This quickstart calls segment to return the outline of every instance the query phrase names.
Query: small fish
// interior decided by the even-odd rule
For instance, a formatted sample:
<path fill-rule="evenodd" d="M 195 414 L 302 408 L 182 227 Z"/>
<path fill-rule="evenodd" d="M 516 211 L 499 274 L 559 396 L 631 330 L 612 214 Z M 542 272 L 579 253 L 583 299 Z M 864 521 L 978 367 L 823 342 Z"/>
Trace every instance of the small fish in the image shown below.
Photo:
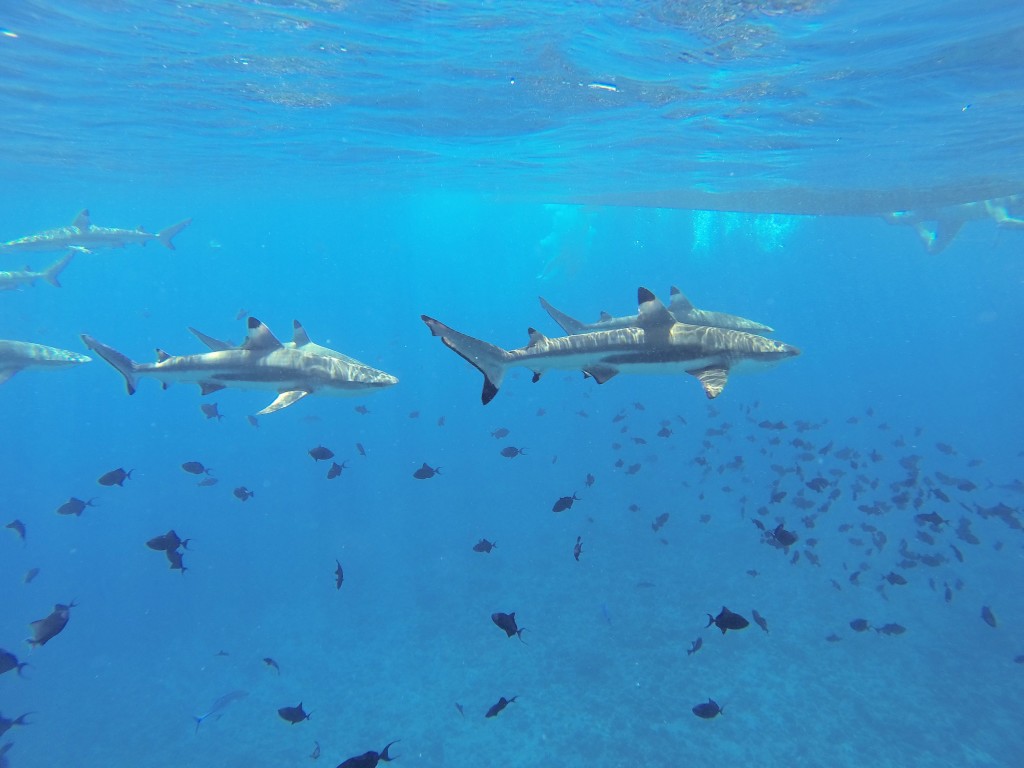
<path fill-rule="evenodd" d="M 335 455 L 333 451 L 319 444 L 318 446 L 308 451 L 309 455 L 313 458 L 315 462 L 332 459 Z"/>
<path fill-rule="evenodd" d="M 573 554 L 576 561 L 578 562 L 582 551 L 582 541 L 580 536 L 578 536 L 574 547 Z"/>
<path fill-rule="evenodd" d="M 126 471 L 122 468 L 117 468 L 102 475 L 97 481 L 101 485 L 110 487 L 116 485 L 123 488 L 124 481 L 131 478 L 131 475 L 134 470 L 130 470 Z"/>
<path fill-rule="evenodd" d="M 691 655 L 695 653 L 701 649 L 703 644 L 702 637 L 698 636 L 695 640 L 691 642 L 691 648 L 687 650 L 687 655 Z"/>
<path fill-rule="evenodd" d="M 221 716 L 226 707 L 233 702 L 244 698 L 248 696 L 248 692 L 241 690 L 236 690 L 223 695 L 213 702 L 209 711 L 202 715 L 192 717 L 196 722 L 196 732 L 198 732 L 199 727 L 204 720 L 213 715 Z"/>
<path fill-rule="evenodd" d="M 559 498 L 554 504 L 551 510 L 556 513 L 564 511 L 572 508 L 574 502 L 580 500 L 574 492 L 571 496 L 564 496 Z"/>
<path fill-rule="evenodd" d="M 259 423 L 258 418 L 254 415 L 248 415 L 247 420 L 250 425 L 255 428 L 259 428 Z"/>
<path fill-rule="evenodd" d="M 424 462 L 423 465 L 413 473 L 413 477 L 417 479 L 428 479 L 440 474 L 441 467 L 433 468 Z"/>
<path fill-rule="evenodd" d="M 18 519 L 16 519 L 6 525 L 6 528 L 14 531 L 21 539 L 24 543 L 26 540 L 26 528 L 23 522 Z"/>
<path fill-rule="evenodd" d="M 77 603 L 73 601 L 69 604 L 56 604 L 51 614 L 42 619 L 29 623 L 33 636 L 26 641 L 34 647 L 44 645 L 63 631 L 69 621 L 70 609 L 76 607 Z"/>
<path fill-rule="evenodd" d="M 33 712 L 28 712 L 13 720 L 5 718 L 0 715 L 0 737 L 14 726 L 22 726 L 31 724 L 25 718 Z M 3 752 L 0 752 L 0 759 L 2 759 Z M 6 748 L 2 751 L 6 752 Z"/>
<path fill-rule="evenodd" d="M 881 578 L 892 585 L 905 585 L 908 583 L 906 578 L 901 575 L 891 571 Z"/>
<path fill-rule="evenodd" d="M 367 407 L 363 405 L 359 405 L 354 408 L 355 411 L 361 415 L 365 415 L 369 413 L 369 411 Z"/>
<path fill-rule="evenodd" d="M 663 527 L 670 517 L 670 513 L 661 513 L 652 523 L 651 527 L 653 531 L 657 532 Z"/>
<path fill-rule="evenodd" d="M 464 710 L 463 706 L 459 702 L 455 702 L 455 707 L 460 714 L 464 717 Z"/>
<path fill-rule="evenodd" d="M 506 437 L 510 434 L 510 430 L 506 428 L 501 427 L 491 432 L 491 436 L 496 439 L 502 439 Z"/>
<path fill-rule="evenodd" d="M 589 488 L 593 486 L 595 481 L 595 477 L 592 474 L 588 473 L 585 480 L 585 486 Z"/>
<path fill-rule="evenodd" d="M 501 455 L 507 458 L 513 458 L 520 455 L 526 455 L 526 448 L 520 448 L 511 446 L 507 446 L 500 451 Z"/>
<path fill-rule="evenodd" d="M 783 547 L 787 547 L 793 544 L 798 540 L 798 536 L 794 533 L 785 529 L 781 523 L 772 532 L 772 536 L 775 541 Z"/>
<path fill-rule="evenodd" d="M 340 561 L 336 560 L 336 569 L 335 574 L 336 586 L 336 590 L 340 590 L 344 580 L 344 573 Z"/>
<path fill-rule="evenodd" d="M 16 670 L 19 677 L 23 676 L 22 673 L 23 668 L 29 665 L 27 662 L 19 662 L 16 656 L 8 651 L 0 648 L 0 675 L 12 670 Z"/>
<path fill-rule="evenodd" d="M 339 465 L 337 462 L 332 462 L 332 465 L 329 469 L 326 476 L 328 480 L 334 479 L 342 474 L 343 470 L 347 468 L 347 462 L 343 462 Z"/>
<path fill-rule="evenodd" d="M 769 633 L 769 630 L 767 622 L 758 612 L 755 608 L 752 611 L 752 617 L 754 621 L 765 633 Z"/>
<path fill-rule="evenodd" d="M 209 404 L 201 404 L 200 408 L 202 412 L 208 420 L 211 419 L 216 419 L 219 421 L 223 419 L 223 415 L 219 413 L 218 407 L 218 403 L 211 403 Z M 249 423 L 252 423 L 251 419 Z"/>
<path fill-rule="evenodd" d="M 165 551 L 165 555 L 169 563 L 169 569 L 181 571 L 182 575 L 188 570 L 183 564 L 183 555 L 178 549 L 169 549 Z"/>
<path fill-rule="evenodd" d="M 209 475 L 212 470 L 204 466 L 201 462 L 195 461 L 189 461 L 182 464 L 181 467 L 185 472 L 196 475 L 205 474 Z"/>
<path fill-rule="evenodd" d="M 318 741 L 315 741 L 314 744 L 315 745 L 313 750 L 309 756 L 310 758 L 315 760 L 320 758 L 321 752 L 321 748 Z"/>
<path fill-rule="evenodd" d="M 723 635 L 729 630 L 741 630 L 749 625 L 749 621 L 740 615 L 730 611 L 727 607 L 723 606 L 718 616 L 714 617 L 710 614 L 707 614 L 709 621 L 706 627 L 710 627 L 713 624 L 719 628 Z"/>
<path fill-rule="evenodd" d="M 442 415 L 437 420 L 436 425 L 440 428 L 445 426 L 446 421 L 446 417 Z"/>
<path fill-rule="evenodd" d="M 516 701 L 517 696 L 513 696 L 509 700 L 502 696 L 499 701 L 490 707 L 484 717 L 489 718 L 497 716 L 507 705 Z"/>
<path fill-rule="evenodd" d="M 356 442 L 355 446 L 360 456 L 365 457 L 367 456 L 364 446 L 360 442 Z"/>
<path fill-rule="evenodd" d="M 23 578 L 23 583 L 28 584 L 32 582 L 41 570 L 37 567 L 33 567 L 26 572 Z"/>
<path fill-rule="evenodd" d="M 255 495 L 252 491 L 248 490 L 245 486 L 238 486 L 233 491 L 233 495 L 240 500 L 244 502 Z"/>
<path fill-rule="evenodd" d="M 219 482 L 218 478 L 214 477 L 207 477 L 197 483 L 198 486 L 203 487 L 209 487 L 215 485 Z"/>
<path fill-rule="evenodd" d="M 716 717 L 720 714 L 724 714 L 724 710 L 714 700 L 709 698 L 708 702 L 696 705 L 692 709 L 693 713 L 697 716 L 703 719 L 712 719 Z"/>
<path fill-rule="evenodd" d="M 182 540 L 172 528 L 166 533 L 152 538 L 146 542 L 146 546 L 154 550 L 159 551 L 173 550 L 182 547 L 188 550 L 188 543 L 191 539 Z"/>
<path fill-rule="evenodd" d="M 417 411 L 413 411 L 408 414 L 408 415 L 410 419 L 420 418 L 419 417 L 421 412 Z"/>
<path fill-rule="evenodd" d="M 368 751 L 358 756 L 347 759 L 338 765 L 337 768 L 377 768 L 379 761 L 389 762 L 397 758 L 397 756 L 393 757 L 388 755 L 388 748 L 400 740 L 396 740 L 386 745 L 384 749 L 379 752 L 372 751 Z"/>
<path fill-rule="evenodd" d="M 473 551 L 483 553 L 490 553 L 493 548 L 496 547 L 496 542 L 491 542 L 486 539 L 482 539 L 472 547 Z"/>
<path fill-rule="evenodd" d="M 827 642 L 833 643 L 841 641 L 842 638 L 834 633 L 832 633 L 825 638 Z"/>
<path fill-rule="evenodd" d="M 867 619 L 859 618 L 849 622 L 849 626 L 856 632 L 863 632 L 871 628 Z"/>
<path fill-rule="evenodd" d="M 902 635 L 906 630 L 906 628 L 899 624 L 893 623 L 888 623 L 879 628 L 876 628 L 876 632 L 887 635 Z"/>
<path fill-rule="evenodd" d="M 310 714 L 304 711 L 302 701 L 297 706 L 293 707 L 289 706 L 283 707 L 278 709 L 278 713 L 281 718 L 293 725 L 297 723 L 310 718 Z"/>
<path fill-rule="evenodd" d="M 936 512 L 933 512 L 925 514 L 915 514 L 915 521 L 919 524 L 930 524 L 936 526 L 948 523 L 948 520 L 944 519 Z"/>
<path fill-rule="evenodd" d="M 498 612 L 491 614 L 492 622 L 506 633 L 509 638 L 515 635 L 523 642 L 521 634 L 526 628 L 518 628 L 515 616 L 515 611 L 509 614 Z"/>
<path fill-rule="evenodd" d="M 271 657 L 264 657 L 262 660 L 266 666 L 271 667 L 275 669 L 278 675 L 280 675 L 280 668 L 278 662 Z"/>
<path fill-rule="evenodd" d="M 981 617 L 986 624 L 993 628 L 997 628 L 997 619 L 989 606 L 986 605 L 981 608 Z"/>

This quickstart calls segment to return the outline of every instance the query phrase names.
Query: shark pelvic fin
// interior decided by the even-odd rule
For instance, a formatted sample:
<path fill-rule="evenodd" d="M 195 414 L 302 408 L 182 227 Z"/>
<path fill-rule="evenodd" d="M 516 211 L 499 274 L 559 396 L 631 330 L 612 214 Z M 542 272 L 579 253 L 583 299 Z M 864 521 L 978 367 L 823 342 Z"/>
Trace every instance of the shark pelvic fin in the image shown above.
<path fill-rule="evenodd" d="M 619 373 L 618 369 L 610 366 L 593 366 L 584 371 L 585 376 L 591 376 L 598 384 L 602 384 L 612 378 Z"/>
<path fill-rule="evenodd" d="M 729 372 L 727 368 L 715 366 L 711 366 L 704 368 L 687 372 L 699 379 L 704 389 L 708 399 L 714 399 L 722 392 L 727 382 Z"/>
<path fill-rule="evenodd" d="M 88 209 L 83 209 L 77 214 L 72 223 L 72 226 L 76 227 L 82 230 L 87 230 L 91 225 L 90 214 Z"/>
<path fill-rule="evenodd" d="M 9 368 L 0 370 L 0 384 L 3 384 L 16 374 L 20 369 Z"/>
<path fill-rule="evenodd" d="M 248 336 L 241 348 L 253 351 L 269 351 L 280 348 L 283 346 L 266 325 L 254 317 L 248 319 Z"/>
<path fill-rule="evenodd" d="M 257 415 L 265 415 L 282 409 L 290 406 L 309 394 L 309 392 L 304 390 L 295 390 L 280 393 L 278 397 L 269 405 L 257 413 Z"/>

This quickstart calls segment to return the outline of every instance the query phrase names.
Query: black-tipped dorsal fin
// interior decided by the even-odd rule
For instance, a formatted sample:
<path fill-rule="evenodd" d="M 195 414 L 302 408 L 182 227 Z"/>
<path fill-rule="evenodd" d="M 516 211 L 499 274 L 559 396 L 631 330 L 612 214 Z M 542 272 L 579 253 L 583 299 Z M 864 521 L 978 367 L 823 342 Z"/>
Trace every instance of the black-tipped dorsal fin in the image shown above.
<path fill-rule="evenodd" d="M 266 325 L 253 316 L 248 319 L 248 336 L 241 348 L 249 350 L 270 350 L 277 349 L 283 346 Z"/>
<path fill-rule="evenodd" d="M 531 327 L 528 329 L 529 341 L 528 346 L 532 347 L 539 343 L 546 341 L 547 337 L 542 333 Z"/>
<path fill-rule="evenodd" d="M 638 291 L 639 325 L 644 328 L 652 328 L 669 327 L 677 322 L 656 296 L 646 288 L 640 287 Z"/>
<path fill-rule="evenodd" d="M 297 320 L 293 320 L 293 327 L 294 331 L 293 336 L 293 344 L 298 348 L 311 343 L 311 340 L 301 323 Z"/>
<path fill-rule="evenodd" d="M 694 308 L 692 304 L 687 298 L 676 286 L 672 286 L 670 302 L 669 306 L 670 310 L 678 310 L 686 312 L 692 311 Z"/>
<path fill-rule="evenodd" d="M 88 229 L 91 225 L 90 214 L 88 209 L 83 209 L 77 214 L 72 223 L 72 226 L 82 229 Z"/>

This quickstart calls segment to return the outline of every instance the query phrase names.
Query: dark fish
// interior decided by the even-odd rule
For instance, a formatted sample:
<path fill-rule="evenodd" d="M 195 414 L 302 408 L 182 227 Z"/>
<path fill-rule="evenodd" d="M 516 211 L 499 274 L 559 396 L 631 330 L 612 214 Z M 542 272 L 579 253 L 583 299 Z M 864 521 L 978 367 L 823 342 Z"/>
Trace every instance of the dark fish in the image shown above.
<path fill-rule="evenodd" d="M 554 504 L 551 511 L 558 513 L 570 509 L 573 505 L 574 502 L 580 500 L 574 492 L 573 495 L 560 497 Z"/>
<path fill-rule="evenodd" d="M 183 555 L 178 549 L 169 549 L 165 551 L 165 555 L 169 563 L 169 568 L 172 570 L 179 570 L 184 574 L 188 569 L 183 564 Z"/>
<path fill-rule="evenodd" d="M 653 521 L 651 526 L 652 530 L 656 532 L 660 530 L 668 520 L 670 516 L 670 514 L 666 512 L 661 514 Z"/>
<path fill-rule="evenodd" d="M 435 475 L 439 475 L 441 467 L 431 468 L 428 464 L 424 463 L 421 467 L 413 473 L 413 477 L 417 479 L 427 479 L 431 478 Z"/>
<path fill-rule="evenodd" d="M 586 487 L 592 487 L 595 481 L 595 477 L 592 474 L 588 473 L 586 477 L 585 483 Z"/>
<path fill-rule="evenodd" d="M 770 503 L 777 503 L 782 501 L 787 495 L 787 491 L 777 491 L 772 494 L 770 498 Z"/>
<path fill-rule="evenodd" d="M 388 755 L 388 748 L 400 740 L 397 740 L 390 743 L 380 752 L 368 751 L 358 756 L 347 759 L 338 765 L 337 768 L 375 768 L 380 761 L 389 762 L 397 758 Z"/>
<path fill-rule="evenodd" d="M 131 478 L 131 475 L 134 470 L 130 470 L 126 471 L 122 468 L 117 468 L 102 475 L 97 481 L 100 485 L 109 486 L 117 485 L 122 487 L 125 480 Z"/>
<path fill-rule="evenodd" d="M 0 715 L 0 737 L 14 726 L 22 726 L 32 724 L 24 719 L 30 714 L 35 714 L 31 712 L 28 712 L 13 720 L 5 718 Z M 3 752 L 0 753 L 0 757 L 2 757 Z"/>
<path fill-rule="evenodd" d="M 251 426 L 255 428 L 259 428 L 259 423 L 257 417 L 253 415 L 248 415 L 247 418 L 248 422 Z"/>
<path fill-rule="evenodd" d="M 783 547 L 787 547 L 793 544 L 798 540 L 798 536 L 794 533 L 785 529 L 781 523 L 772 531 L 772 536 L 776 542 Z"/>
<path fill-rule="evenodd" d="M 908 583 L 906 578 L 901 575 L 891 571 L 882 578 L 890 584 L 893 585 L 905 585 Z"/>
<path fill-rule="evenodd" d="M 12 670 L 17 670 L 18 676 L 22 676 L 22 670 L 25 666 L 29 666 L 27 662 L 19 662 L 15 655 L 3 649 L 0 649 L 0 675 Z"/>
<path fill-rule="evenodd" d="M 828 480 L 822 477 L 817 477 L 807 482 L 806 481 L 805 485 L 816 492 L 820 492 L 829 486 Z"/>
<path fill-rule="evenodd" d="M 718 616 L 714 617 L 708 613 L 709 622 L 705 627 L 709 627 L 713 624 L 719 628 L 723 635 L 729 630 L 740 630 L 748 626 L 750 622 L 740 615 L 730 611 L 727 607 L 723 606 Z"/>
<path fill-rule="evenodd" d="M 360 405 L 353 408 L 356 412 L 362 415 L 365 415 L 369 413 L 368 409 L 365 405 Z"/>
<path fill-rule="evenodd" d="M 326 476 L 328 480 L 334 479 L 342 474 L 343 470 L 347 468 L 347 463 L 345 462 L 339 465 L 337 462 L 332 462 L 332 465 L 329 469 Z"/>
<path fill-rule="evenodd" d="M 509 699 L 501 697 L 498 702 L 489 708 L 485 715 L 486 718 L 494 717 L 500 713 L 507 705 L 516 701 L 517 696 L 514 696 Z"/>
<path fill-rule="evenodd" d="M 77 603 L 73 601 L 69 604 L 56 604 L 51 614 L 44 618 L 30 623 L 30 627 L 33 636 L 26 641 L 33 646 L 42 646 L 62 632 L 68 622 L 71 608 L 76 607 Z"/>
<path fill-rule="evenodd" d="M 163 551 L 176 549 L 181 546 L 188 550 L 188 543 L 191 539 L 182 540 L 172 528 L 166 533 L 152 538 L 146 542 L 146 546 L 157 551 Z"/>
<path fill-rule="evenodd" d="M 203 721 L 209 717 L 215 715 L 219 718 L 228 705 L 237 700 L 243 699 L 248 696 L 248 692 L 241 690 L 236 690 L 223 695 L 213 702 L 209 711 L 202 715 L 192 717 L 196 722 L 196 733 Z"/>
<path fill-rule="evenodd" d="M 769 630 L 767 622 L 758 612 L 755 608 L 752 611 L 752 617 L 755 622 L 765 633 L 769 633 Z"/>
<path fill-rule="evenodd" d="M 23 582 L 26 584 L 31 583 L 38 574 L 39 574 L 40 570 L 38 567 L 33 567 L 26 572 L 23 578 Z"/>
<path fill-rule="evenodd" d="M 343 569 L 340 563 L 340 561 L 336 560 L 336 569 L 335 573 L 336 581 L 336 590 L 340 590 L 344 580 L 344 576 Z"/>
<path fill-rule="evenodd" d="M 508 458 L 513 458 L 520 455 L 525 455 L 526 448 L 520 448 L 511 446 L 507 446 L 500 451 L 501 455 Z"/>
<path fill-rule="evenodd" d="M 314 741 L 314 748 L 309 757 L 315 760 L 320 758 L 321 752 L 321 748 L 318 741 Z"/>
<path fill-rule="evenodd" d="M 511 431 L 503 427 L 497 429 L 490 434 L 496 439 L 502 439 L 509 435 Z"/>
<path fill-rule="evenodd" d="M 464 710 L 463 706 L 459 702 L 455 702 L 455 707 L 460 714 L 464 717 Z"/>
<path fill-rule="evenodd" d="M 961 551 L 954 545 L 950 544 L 951 549 L 953 550 L 954 554 L 959 562 L 964 562 L 964 557 Z"/>
<path fill-rule="evenodd" d="M 702 637 L 698 636 L 691 644 L 691 648 L 687 650 L 687 655 L 691 655 L 695 653 L 701 649 L 703 643 L 702 641 Z"/>
<path fill-rule="evenodd" d="M 189 461 L 182 464 L 181 467 L 185 472 L 196 475 L 203 474 L 209 474 L 212 470 L 204 466 L 201 462 L 195 461 Z"/>
<path fill-rule="evenodd" d="M 438 418 L 436 423 L 437 427 L 444 427 L 446 421 L 446 417 L 442 415 Z"/>
<path fill-rule="evenodd" d="M 935 512 L 924 514 L 915 514 L 915 521 L 919 524 L 923 524 L 940 525 L 948 523 L 948 521 Z"/>
<path fill-rule="evenodd" d="M 720 714 L 724 714 L 724 710 L 712 699 L 709 698 L 708 702 L 696 705 L 692 709 L 693 713 L 697 716 L 704 719 L 712 719 Z"/>
<path fill-rule="evenodd" d="M 505 632 L 509 638 L 515 635 L 523 642 L 521 635 L 525 628 L 518 628 L 515 616 L 515 611 L 509 614 L 498 612 L 491 614 L 492 622 Z"/>
<path fill-rule="evenodd" d="M 318 446 L 308 451 L 309 455 L 313 458 L 315 462 L 332 459 L 335 455 L 333 451 L 321 445 Z"/>
<path fill-rule="evenodd" d="M 215 485 L 219 482 L 218 478 L 214 477 L 207 477 L 197 483 L 198 486 L 203 487 L 209 487 Z"/>
<path fill-rule="evenodd" d="M 993 628 L 997 628 L 997 620 L 991 609 L 987 606 L 982 606 L 981 613 L 981 617 L 986 624 Z"/>
<path fill-rule="evenodd" d="M 473 552 L 489 553 L 497 544 L 482 538 L 478 543 L 473 546 Z"/>
<path fill-rule="evenodd" d="M 421 412 L 417 411 L 413 411 L 408 414 L 410 419 L 414 419 L 419 418 Z"/>
<path fill-rule="evenodd" d="M 842 638 L 834 633 L 833 633 L 825 638 L 827 642 L 832 642 L 832 643 L 841 641 Z"/>
<path fill-rule="evenodd" d="M 893 623 L 888 623 L 879 628 L 876 628 L 876 632 L 887 635 L 902 635 L 906 630 L 906 628 L 899 624 Z"/>
<path fill-rule="evenodd" d="M 235 497 L 244 502 L 255 495 L 252 491 L 248 490 L 245 486 L 239 486 L 234 489 L 233 494 Z"/>
<path fill-rule="evenodd" d="M 356 445 L 357 450 L 360 455 L 361 456 L 365 457 L 366 453 L 365 449 L 361 443 L 357 442 Z"/>
<path fill-rule="evenodd" d="M 201 404 L 201 410 L 207 419 L 217 419 L 218 421 L 223 419 L 223 415 L 219 413 L 218 407 L 218 403 L 211 403 L 209 404 Z"/>
<path fill-rule="evenodd" d="M 280 717 L 291 724 L 295 724 L 302 721 L 310 718 L 310 714 L 304 711 L 302 701 L 300 704 L 294 707 L 287 706 L 278 709 L 278 713 Z"/>
<path fill-rule="evenodd" d="M 26 529 L 24 523 L 18 519 L 16 519 L 6 525 L 5 527 L 14 531 L 24 543 L 26 539 Z"/>
<path fill-rule="evenodd" d="M 280 668 L 278 663 L 273 658 L 269 657 L 264 657 L 263 661 L 266 666 L 274 668 L 280 675 Z"/>
<path fill-rule="evenodd" d="M 574 547 L 573 554 L 576 561 L 579 561 L 580 554 L 582 553 L 582 541 L 580 536 L 578 536 Z"/>

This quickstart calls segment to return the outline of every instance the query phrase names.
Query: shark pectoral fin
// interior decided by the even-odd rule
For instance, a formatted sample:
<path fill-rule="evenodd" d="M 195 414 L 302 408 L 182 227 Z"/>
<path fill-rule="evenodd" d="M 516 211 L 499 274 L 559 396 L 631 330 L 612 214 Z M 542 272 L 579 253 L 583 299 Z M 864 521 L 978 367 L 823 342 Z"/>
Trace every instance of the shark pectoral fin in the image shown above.
<path fill-rule="evenodd" d="M 599 384 L 603 384 L 619 373 L 618 369 L 608 366 L 595 366 L 585 370 L 584 374 L 593 378 Z"/>
<path fill-rule="evenodd" d="M 91 225 L 90 215 L 88 209 L 83 209 L 77 214 L 72 223 L 72 226 L 76 227 L 82 230 L 88 229 Z"/>
<path fill-rule="evenodd" d="M 295 390 L 281 393 L 271 404 L 257 413 L 257 415 L 265 415 L 282 409 L 288 407 L 311 393 L 304 390 Z"/>
<path fill-rule="evenodd" d="M 18 372 L 18 369 L 6 369 L 4 370 L 0 370 L 0 385 L 6 382 Z"/>
<path fill-rule="evenodd" d="M 201 389 L 201 395 L 208 395 L 221 390 L 225 388 L 225 385 L 215 382 L 204 381 L 206 382 L 198 382 Z"/>
<path fill-rule="evenodd" d="M 705 368 L 686 372 L 691 375 L 695 376 L 701 383 L 709 399 L 714 399 L 721 393 L 727 382 L 729 372 L 727 368 L 714 366 L 710 366 Z"/>
<path fill-rule="evenodd" d="M 248 335 L 246 340 L 242 345 L 243 349 L 251 350 L 268 351 L 281 348 L 283 346 L 266 325 L 254 317 L 248 318 Z"/>

